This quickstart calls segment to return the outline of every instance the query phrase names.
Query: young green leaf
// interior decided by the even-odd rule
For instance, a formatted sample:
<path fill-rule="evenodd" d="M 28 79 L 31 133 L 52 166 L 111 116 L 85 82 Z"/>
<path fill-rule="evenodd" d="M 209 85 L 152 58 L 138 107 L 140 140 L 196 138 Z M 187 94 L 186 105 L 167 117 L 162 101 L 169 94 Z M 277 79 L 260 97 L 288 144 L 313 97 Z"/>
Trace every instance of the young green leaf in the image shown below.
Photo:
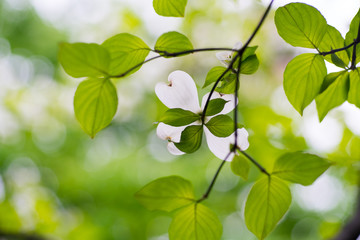
<path fill-rule="evenodd" d="M 185 129 L 181 134 L 181 138 L 179 143 L 174 143 L 177 148 L 181 151 L 187 153 L 192 153 L 198 150 L 201 145 L 203 132 L 203 127 L 200 125 L 193 125 L 185 128 Z"/>
<path fill-rule="evenodd" d="M 169 239 L 172 240 L 220 240 L 222 233 L 222 227 L 221 223 L 215 213 L 204 205 L 195 203 L 179 210 L 176 213 L 172 222 L 169 228 Z"/>
<path fill-rule="evenodd" d="M 335 28 L 329 25 L 327 27 L 327 31 L 320 45 L 319 46 L 319 50 L 322 52 L 328 52 L 334 49 L 344 48 L 344 38 L 342 37 L 340 32 Z M 349 64 L 349 57 L 346 51 L 341 51 L 330 55 L 324 56 L 325 60 L 335 64 L 337 66 L 343 68 Z"/>
<path fill-rule="evenodd" d="M 228 101 L 225 100 L 221 98 L 218 98 L 210 100 L 208 105 L 207 110 L 205 115 L 208 116 L 212 116 L 221 112 L 223 109 L 225 105 Z"/>
<path fill-rule="evenodd" d="M 275 22 L 279 35 L 288 43 L 296 47 L 314 48 L 317 49 L 320 45 L 323 38 L 327 31 L 327 23 L 325 19 L 317 9 L 313 7 L 306 4 L 300 3 L 291 3 L 279 8 L 278 8 L 275 14 Z"/>
<path fill-rule="evenodd" d="M 306 186 L 311 184 L 322 174 L 329 168 L 330 164 L 328 161 L 315 155 L 299 152 L 293 153 L 286 153 L 276 160 L 273 171 L 272 175 L 276 176 L 285 180 L 301 184 Z"/>
<path fill-rule="evenodd" d="M 170 57 L 172 56 L 167 56 L 167 53 L 171 53 L 169 54 L 186 51 L 193 50 L 193 46 L 189 39 L 184 35 L 180 33 L 173 31 L 165 33 L 159 37 L 155 45 L 155 49 L 159 54 L 164 56 L 165 57 Z"/>
<path fill-rule="evenodd" d="M 214 67 L 208 72 L 206 77 L 205 82 L 202 88 L 204 88 L 217 81 L 220 77 L 226 70 L 226 68 L 221 66 L 218 66 Z M 225 75 L 222 79 L 230 74 L 230 72 L 229 72 L 225 74 Z"/>
<path fill-rule="evenodd" d="M 186 4 L 187 4 L 187 0 L 154 0 L 153 3 L 154 10 L 155 10 L 158 15 L 172 17 L 184 17 Z"/>
<path fill-rule="evenodd" d="M 80 124 L 85 132 L 92 138 L 94 138 L 97 132 L 109 125 L 117 110 L 118 101 L 116 89 L 112 82 L 108 79 L 89 78 L 91 79 L 83 81 L 78 87 L 75 93 L 74 100 L 74 107 L 75 115 Z"/>
<path fill-rule="evenodd" d="M 252 55 L 248 57 L 243 61 L 242 60 L 240 71 L 241 74 L 245 74 L 249 75 L 255 73 L 257 70 L 259 66 L 259 61 L 256 55 Z"/>
<path fill-rule="evenodd" d="M 64 69 L 66 73 L 73 77 L 95 77 L 106 76 L 108 73 L 110 61 L 110 56 L 107 50 L 101 46 L 97 44 L 93 43 L 72 43 L 74 44 L 66 43 L 61 43 L 59 51 L 59 60 Z"/>
<path fill-rule="evenodd" d="M 302 115 L 304 108 L 311 103 L 314 98 L 319 94 L 323 81 L 323 80 L 327 73 L 327 70 L 325 65 L 324 60 L 320 55 L 310 53 L 306 53 L 298 56 L 289 62 L 285 70 L 284 75 L 284 89 L 287 97 L 289 101 L 298 112 Z"/>
<path fill-rule="evenodd" d="M 274 229 L 276 225 L 284 215 L 288 209 L 290 205 L 291 201 L 291 195 L 290 190 L 286 183 L 280 179 L 276 177 L 263 177 L 254 184 L 248 196 L 245 207 L 245 222 L 249 230 L 256 235 L 259 239 L 263 239 Z"/>
<path fill-rule="evenodd" d="M 358 35 L 360 20 L 360 8 L 359 10 L 352 20 L 350 24 L 350 28 L 345 38 L 345 45 L 349 45 L 354 42 L 355 39 L 357 39 Z M 360 44 L 357 44 L 356 51 L 356 64 L 360 62 Z M 353 51 L 353 47 L 352 47 L 347 50 L 350 59 L 352 59 Z"/>
<path fill-rule="evenodd" d="M 355 70 L 350 72 L 349 76 L 350 80 L 350 87 L 348 95 L 348 102 L 354 104 L 359 108 L 360 108 L 360 71 L 359 69 L 355 69 Z"/>
<path fill-rule="evenodd" d="M 161 117 L 160 122 L 162 122 L 168 125 L 175 126 L 183 126 L 188 125 L 192 123 L 201 118 L 201 116 L 190 111 L 179 108 L 173 108 L 175 109 L 170 109 L 166 111 L 164 115 Z"/>
<path fill-rule="evenodd" d="M 231 169 L 234 174 L 239 176 L 246 180 L 248 179 L 248 175 L 250 170 L 250 165 L 247 159 L 242 155 L 235 155 L 232 161 L 231 162 Z"/>
<path fill-rule="evenodd" d="M 315 98 L 319 119 L 321 122 L 323 119 L 327 114 L 330 110 L 340 105 L 347 100 L 348 96 L 349 86 L 349 73 L 345 72 L 339 76 L 326 90 L 319 95 Z"/>
<path fill-rule="evenodd" d="M 205 125 L 209 130 L 212 134 L 218 137 L 227 137 L 233 133 L 234 131 L 234 125 L 233 121 L 229 116 L 225 115 L 217 115 L 209 120 Z"/>
<path fill-rule="evenodd" d="M 148 46 L 139 38 L 133 35 L 126 33 L 122 33 L 109 38 L 101 45 L 109 51 L 111 57 L 110 70 L 109 69 L 110 75 L 115 76 L 126 74 L 130 74 L 135 72 L 142 67 L 137 65 L 143 63 L 150 50 Z"/>
<path fill-rule="evenodd" d="M 195 201 L 194 196 L 194 190 L 192 184 L 187 180 L 181 177 L 177 176 L 170 176 L 157 179 L 149 183 L 140 190 L 135 194 L 135 198 L 143 205 L 150 210 L 160 210 L 169 212 L 192 203 Z"/>

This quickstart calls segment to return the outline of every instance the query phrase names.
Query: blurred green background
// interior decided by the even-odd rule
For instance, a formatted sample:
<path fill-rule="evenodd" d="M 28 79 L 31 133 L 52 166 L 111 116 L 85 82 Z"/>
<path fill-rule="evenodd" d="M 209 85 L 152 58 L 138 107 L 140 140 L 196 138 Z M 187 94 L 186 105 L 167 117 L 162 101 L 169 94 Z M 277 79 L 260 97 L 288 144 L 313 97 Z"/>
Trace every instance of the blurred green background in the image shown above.
<path fill-rule="evenodd" d="M 73 114 L 73 95 L 80 80 L 71 78 L 64 73 L 57 61 L 58 42 L 101 42 L 117 33 L 126 32 L 139 36 L 151 47 L 162 33 L 172 30 L 180 31 L 190 38 L 195 47 L 231 47 L 238 41 L 245 41 L 251 33 L 269 1 L 219 0 L 189 0 L 184 20 L 157 16 L 153 10 L 151 1 L 135 0 L 131 1 L 121 0 L 92 1 L 84 0 L 0 0 L 0 239 L 30 239 L 39 235 L 45 239 L 88 240 L 109 239 L 166 240 L 171 215 L 161 212 L 150 212 L 134 200 L 134 193 L 151 180 L 164 176 L 178 175 L 190 180 L 194 185 L 198 198 L 204 193 L 220 162 L 207 148 L 205 143 L 197 153 L 178 157 L 170 155 L 166 149 L 166 144 L 155 135 L 156 122 L 166 108 L 156 97 L 153 89 L 157 82 L 166 81 L 169 73 L 178 69 L 186 71 L 196 80 L 201 97 L 210 89 L 201 89 L 208 71 L 214 66 L 220 65 L 213 52 L 193 54 L 177 59 L 161 59 L 145 65 L 140 71 L 116 83 L 119 96 L 119 106 L 117 114 L 111 125 L 101 132 L 92 140 L 82 131 Z M 299 116 L 288 102 L 282 88 L 282 75 L 287 62 L 301 51 L 285 44 L 276 33 L 272 11 L 252 45 L 259 45 L 257 53 L 261 63 L 259 71 L 254 75 L 241 77 L 239 112 L 240 120 L 250 133 L 250 154 L 270 170 L 275 159 L 285 152 L 302 150 L 321 155 L 337 163 L 310 187 L 292 186 L 293 202 L 289 212 L 268 239 L 273 240 L 330 239 L 352 214 L 359 184 L 360 130 L 360 111 L 348 103 L 331 112 L 319 125 L 314 104 L 307 108 L 303 118 Z M 256 238 L 246 229 L 243 217 L 244 202 L 252 184 L 259 176 L 258 170 L 252 167 L 249 181 L 244 181 L 232 174 L 228 163 L 224 168 L 206 205 L 212 208 L 219 216 L 224 226 L 223 240 L 251 240 Z M 357 11 L 353 1 L 342 1 L 342 8 L 337 7 L 335 1 L 319 1 L 318 6 L 326 18 L 333 16 L 334 9 L 342 13 L 328 23 L 346 31 L 346 26 Z M 291 1 L 281 1 L 277 6 Z"/>

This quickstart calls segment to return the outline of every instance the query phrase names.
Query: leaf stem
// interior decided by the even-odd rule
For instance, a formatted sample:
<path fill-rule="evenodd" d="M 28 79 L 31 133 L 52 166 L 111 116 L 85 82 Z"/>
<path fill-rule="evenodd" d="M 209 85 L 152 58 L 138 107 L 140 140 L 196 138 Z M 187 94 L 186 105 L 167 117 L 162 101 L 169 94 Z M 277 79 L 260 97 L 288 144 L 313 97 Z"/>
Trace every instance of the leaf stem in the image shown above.
<path fill-rule="evenodd" d="M 254 164 L 258 167 L 260 171 L 270 177 L 270 173 L 263 167 L 253 158 L 248 154 L 244 151 L 240 151 L 242 150 L 239 151 L 246 157 Z"/>
<path fill-rule="evenodd" d="M 218 176 L 221 171 L 222 168 L 225 164 L 230 155 L 233 151 L 230 151 L 225 158 L 221 163 L 218 168 L 207 190 L 200 199 L 199 199 L 195 202 L 199 203 L 208 198 L 216 181 Z"/>

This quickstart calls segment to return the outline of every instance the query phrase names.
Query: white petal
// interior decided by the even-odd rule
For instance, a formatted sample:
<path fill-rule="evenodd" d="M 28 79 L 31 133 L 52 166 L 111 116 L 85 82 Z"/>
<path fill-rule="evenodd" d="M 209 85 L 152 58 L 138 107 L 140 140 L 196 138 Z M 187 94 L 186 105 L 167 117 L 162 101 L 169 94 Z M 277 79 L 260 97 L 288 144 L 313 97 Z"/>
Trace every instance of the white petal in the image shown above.
<path fill-rule="evenodd" d="M 238 42 L 234 45 L 233 49 L 236 50 L 238 50 L 242 48 L 243 46 L 242 42 Z"/>
<path fill-rule="evenodd" d="M 242 129 L 237 129 L 237 135 L 238 133 L 237 139 L 237 143 L 239 147 L 242 151 L 246 150 L 249 146 L 248 135 L 249 137 L 249 135 L 245 128 L 240 128 Z"/>
<path fill-rule="evenodd" d="M 225 160 L 226 156 L 229 154 L 230 150 L 230 144 L 231 144 L 230 140 L 230 136 L 225 138 L 220 138 L 215 136 L 205 127 L 204 126 L 204 130 L 206 138 L 207 143 L 210 150 L 214 155 L 220 159 Z M 228 156 L 227 161 L 231 161 L 233 159 L 229 157 Z M 234 138 L 233 135 L 232 138 Z"/>
<path fill-rule="evenodd" d="M 223 109 L 219 114 L 226 114 L 230 112 L 235 108 L 234 101 L 234 95 L 232 94 L 221 94 L 217 92 L 214 92 L 212 95 L 211 99 L 221 98 L 227 101 L 228 101 L 225 105 Z M 207 99 L 209 95 L 209 93 L 206 93 L 202 99 L 201 109 L 203 109 L 205 105 Z"/>
<path fill-rule="evenodd" d="M 169 142 L 167 146 L 167 148 L 170 153 L 174 155 L 181 155 L 185 153 L 181 151 L 175 146 L 175 144 L 173 142 Z"/>
<path fill-rule="evenodd" d="M 205 126 L 204 130 L 208 146 L 211 152 L 217 157 L 223 160 L 224 160 L 230 151 L 231 144 L 234 144 L 234 133 L 227 137 L 223 138 L 217 137 L 212 134 Z M 246 130 L 243 128 L 237 130 L 238 136 L 237 141 L 239 146 L 241 150 L 246 150 L 249 146 L 248 138 L 248 134 Z M 228 161 L 232 161 L 234 154 L 231 154 L 226 160 Z"/>
<path fill-rule="evenodd" d="M 169 84 L 163 83 L 158 83 L 155 87 L 155 92 L 161 102 L 169 108 L 180 108 L 191 111 L 197 113 L 201 111 L 199 106 L 197 89 L 195 83 L 189 74 L 185 72 L 177 70 L 171 73 L 168 78 Z"/>
<path fill-rule="evenodd" d="M 217 56 L 218 60 L 223 61 L 228 61 L 230 60 L 232 55 L 232 51 L 223 51 L 221 52 L 217 52 L 216 54 L 216 58 Z"/>
<path fill-rule="evenodd" d="M 163 123 L 159 123 L 156 130 L 157 136 L 161 139 L 166 140 L 170 140 L 173 142 L 180 142 L 181 133 L 185 128 L 187 126 L 175 127 Z"/>

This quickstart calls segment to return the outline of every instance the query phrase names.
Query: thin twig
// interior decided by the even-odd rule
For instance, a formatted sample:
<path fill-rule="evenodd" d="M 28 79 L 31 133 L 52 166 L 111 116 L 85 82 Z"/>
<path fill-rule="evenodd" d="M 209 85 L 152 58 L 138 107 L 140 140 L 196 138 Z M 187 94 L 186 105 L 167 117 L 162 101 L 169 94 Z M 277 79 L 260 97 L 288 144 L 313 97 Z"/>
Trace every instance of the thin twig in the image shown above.
<path fill-rule="evenodd" d="M 268 176 L 270 176 L 270 173 L 263 167 L 253 158 L 248 154 L 244 151 L 240 151 L 242 150 L 239 151 L 246 157 L 259 168 L 259 170 Z"/>
<path fill-rule="evenodd" d="M 234 51 L 233 49 L 229 48 L 198 48 L 200 49 L 195 49 L 170 53 L 166 51 L 150 50 L 152 51 L 160 54 L 160 55 L 150 58 L 142 62 L 135 65 L 129 69 L 122 73 L 117 75 L 109 76 L 111 78 L 120 78 L 124 77 L 131 72 L 144 64 L 159 58 L 164 57 L 175 57 L 183 55 L 197 52 L 216 51 Z"/>
<path fill-rule="evenodd" d="M 350 69 L 353 70 L 357 69 L 356 68 L 356 56 L 357 44 L 359 43 L 360 39 L 360 24 L 359 24 L 357 37 L 354 41 L 353 53 L 352 58 L 351 65 Z"/>
<path fill-rule="evenodd" d="M 209 194 L 210 194 L 215 183 L 220 172 L 222 168 L 225 164 L 227 160 L 232 152 L 233 151 L 230 151 L 225 158 L 221 163 L 218 168 L 207 190 L 199 200 L 196 201 L 199 203 L 208 198 Z"/>

